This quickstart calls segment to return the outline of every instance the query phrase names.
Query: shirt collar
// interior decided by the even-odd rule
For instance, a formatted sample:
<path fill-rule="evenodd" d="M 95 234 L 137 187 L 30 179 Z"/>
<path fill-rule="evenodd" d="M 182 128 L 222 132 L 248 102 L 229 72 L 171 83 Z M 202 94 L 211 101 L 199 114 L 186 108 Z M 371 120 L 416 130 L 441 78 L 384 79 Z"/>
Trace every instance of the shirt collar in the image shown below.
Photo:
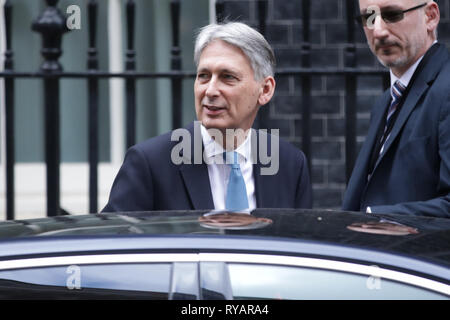
<path fill-rule="evenodd" d="M 222 156 L 222 155 L 226 150 L 212 138 L 205 127 L 201 123 L 201 131 L 202 139 L 204 146 L 204 150 L 205 156 L 209 159 L 214 157 L 218 155 Z M 242 144 L 236 149 L 234 151 L 238 153 L 240 158 L 245 160 L 250 160 L 251 152 L 251 141 L 250 137 L 251 135 L 251 131 L 249 131 L 246 138 Z"/>
<path fill-rule="evenodd" d="M 404 87 L 408 87 L 410 81 L 413 75 L 419 64 L 423 58 L 423 56 L 422 56 L 399 78 L 390 69 L 391 87 L 393 86 L 395 82 L 399 80 Z"/>

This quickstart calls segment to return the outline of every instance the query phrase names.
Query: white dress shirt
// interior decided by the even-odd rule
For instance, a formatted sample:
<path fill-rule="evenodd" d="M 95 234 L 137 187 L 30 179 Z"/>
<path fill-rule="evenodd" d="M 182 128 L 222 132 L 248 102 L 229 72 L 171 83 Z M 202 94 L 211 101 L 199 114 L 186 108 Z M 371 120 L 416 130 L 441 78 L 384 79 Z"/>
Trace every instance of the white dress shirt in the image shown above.
<path fill-rule="evenodd" d="M 201 124 L 201 133 L 204 146 L 204 160 L 207 164 L 209 178 L 211 189 L 215 210 L 225 210 L 225 202 L 229 177 L 231 169 L 230 165 L 226 164 L 223 158 L 223 154 L 225 151 L 221 145 L 215 142 L 205 127 Z M 251 156 L 251 143 L 250 134 L 248 134 L 244 142 L 235 150 L 238 154 L 238 160 L 245 183 L 246 187 L 249 209 L 251 210 L 256 208 L 255 185 L 253 175 L 253 162 Z"/>

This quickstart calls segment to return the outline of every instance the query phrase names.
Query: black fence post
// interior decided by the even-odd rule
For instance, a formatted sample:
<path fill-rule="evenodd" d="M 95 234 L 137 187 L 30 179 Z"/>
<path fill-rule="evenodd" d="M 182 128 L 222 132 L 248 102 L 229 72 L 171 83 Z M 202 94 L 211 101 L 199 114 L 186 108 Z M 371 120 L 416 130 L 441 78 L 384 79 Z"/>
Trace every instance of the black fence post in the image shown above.
<path fill-rule="evenodd" d="M 179 31 L 180 11 L 180 0 L 171 0 L 170 5 L 171 12 L 172 34 L 171 62 L 171 70 L 177 72 L 181 71 L 182 65 L 181 54 L 181 50 L 179 42 L 179 37 L 180 29 Z M 182 126 L 182 79 L 176 76 L 171 78 L 172 94 L 172 124 L 173 130 Z"/>
<path fill-rule="evenodd" d="M 345 146 L 346 182 L 348 182 L 350 178 L 354 165 L 356 157 L 356 123 L 357 119 L 356 114 L 357 114 L 356 105 L 356 75 L 353 73 L 347 73 L 345 78 L 346 84 L 345 111 L 345 117 L 346 121 L 345 128 Z M 355 30 L 355 24 L 354 20 L 355 12 L 355 0 L 347 0 L 346 12 L 347 18 L 347 45 L 344 58 L 345 68 L 352 69 L 356 68 L 357 61 L 356 60 Z"/>
<path fill-rule="evenodd" d="M 224 22 L 225 18 L 224 13 L 225 9 L 225 5 L 223 0 L 216 0 L 215 4 L 216 20 L 217 23 L 221 23 Z"/>
<path fill-rule="evenodd" d="M 13 220 L 15 216 L 15 181 L 15 134 L 14 132 L 15 128 L 14 122 L 15 120 L 14 111 L 14 78 L 5 78 L 5 121 L 6 143 L 6 220 Z M 7 0 L 4 5 L 5 24 L 6 32 L 6 47 L 4 65 L 5 72 L 12 72 L 14 68 L 13 57 L 13 53 L 11 45 L 12 11 L 12 5 L 10 0 Z"/>
<path fill-rule="evenodd" d="M 302 78 L 302 125 L 302 149 L 308 160 L 308 166 L 310 170 L 312 170 L 311 153 L 311 83 L 312 80 L 310 74 L 304 74 Z M 311 54 L 310 31 L 310 0 L 302 0 L 302 6 L 303 14 L 302 18 L 303 22 L 303 42 L 301 50 L 301 57 L 302 67 L 307 69 L 311 68 Z"/>
<path fill-rule="evenodd" d="M 266 30 L 267 8 L 267 0 L 258 0 L 257 4 L 258 20 L 258 28 L 260 33 L 265 37 L 266 35 Z M 260 108 L 257 119 L 257 127 L 264 129 L 269 129 L 270 121 L 270 103 Z"/>
<path fill-rule="evenodd" d="M 136 143 L 136 83 L 134 78 L 126 78 L 126 97 L 127 117 L 126 115 L 127 126 L 126 130 L 127 132 L 126 137 L 127 149 Z M 135 71 L 136 63 L 136 53 L 134 49 L 134 40 L 135 18 L 135 2 L 132 0 L 128 0 L 126 4 L 127 28 L 127 41 L 126 64 L 126 71 Z"/>
<path fill-rule="evenodd" d="M 89 171 L 89 213 L 96 213 L 98 209 L 98 156 L 99 136 L 98 132 L 99 122 L 98 112 L 99 108 L 99 99 L 98 92 L 99 88 L 98 83 L 98 78 L 88 78 L 88 128 L 89 126 L 88 145 Z M 98 70 L 98 58 L 96 46 L 97 18 L 97 13 L 98 5 L 96 0 L 90 0 L 88 4 L 89 39 L 88 59 L 87 64 L 88 71 L 94 72 Z"/>
<path fill-rule="evenodd" d="M 60 90 L 58 77 L 46 77 L 44 81 L 45 127 L 45 154 L 47 174 L 47 216 L 56 216 L 61 214 L 60 201 L 60 111 L 59 104 Z M 41 53 L 44 57 L 44 61 L 40 67 L 41 72 L 48 74 L 57 74 L 62 72 L 62 67 L 58 60 L 62 53 L 61 47 L 62 35 L 69 30 L 66 25 L 66 18 L 56 6 L 59 0 L 46 0 L 48 6 L 44 11 L 32 24 L 32 30 L 42 34 L 42 48 Z"/>

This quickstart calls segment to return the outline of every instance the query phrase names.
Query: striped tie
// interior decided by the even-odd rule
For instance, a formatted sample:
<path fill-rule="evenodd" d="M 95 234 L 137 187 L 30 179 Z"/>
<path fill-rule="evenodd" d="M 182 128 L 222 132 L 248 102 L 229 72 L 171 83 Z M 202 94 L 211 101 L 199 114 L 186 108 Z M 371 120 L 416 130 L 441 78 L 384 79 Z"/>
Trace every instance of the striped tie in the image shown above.
<path fill-rule="evenodd" d="M 389 108 L 388 113 L 386 119 L 386 124 L 384 129 L 384 133 L 381 140 L 383 144 L 380 150 L 380 155 L 382 154 L 386 143 L 390 136 L 390 128 L 392 129 L 393 124 L 392 122 L 396 120 L 394 116 L 398 110 L 399 105 L 403 94 L 405 92 L 406 88 L 398 79 L 394 84 L 391 89 L 392 102 Z"/>

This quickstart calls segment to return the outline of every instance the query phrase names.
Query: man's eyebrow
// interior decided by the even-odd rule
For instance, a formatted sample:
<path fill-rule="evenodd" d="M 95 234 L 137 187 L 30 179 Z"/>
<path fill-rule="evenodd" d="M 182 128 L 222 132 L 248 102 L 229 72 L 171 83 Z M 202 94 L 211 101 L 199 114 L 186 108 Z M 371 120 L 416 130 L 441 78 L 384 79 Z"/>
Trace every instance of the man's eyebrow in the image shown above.
<path fill-rule="evenodd" d="M 209 69 L 205 67 L 197 69 L 197 73 L 200 72 L 210 71 L 209 70 Z"/>
<path fill-rule="evenodd" d="M 225 73 L 240 74 L 239 70 L 235 69 L 237 70 L 225 68 L 220 70 L 222 71 L 220 72 Z"/>
<path fill-rule="evenodd" d="M 388 6 L 379 7 L 380 11 L 391 10 L 403 10 L 400 6 L 396 5 L 386 5 Z M 366 14 L 370 7 L 364 9 L 362 9 L 360 13 L 362 15 Z"/>
<path fill-rule="evenodd" d="M 218 70 L 220 71 L 218 72 L 223 73 L 229 73 L 237 75 L 239 75 L 241 74 L 239 70 L 235 69 L 225 68 L 223 68 Z M 202 67 L 197 70 L 197 74 L 199 72 L 210 72 L 210 69 L 207 67 Z"/>

